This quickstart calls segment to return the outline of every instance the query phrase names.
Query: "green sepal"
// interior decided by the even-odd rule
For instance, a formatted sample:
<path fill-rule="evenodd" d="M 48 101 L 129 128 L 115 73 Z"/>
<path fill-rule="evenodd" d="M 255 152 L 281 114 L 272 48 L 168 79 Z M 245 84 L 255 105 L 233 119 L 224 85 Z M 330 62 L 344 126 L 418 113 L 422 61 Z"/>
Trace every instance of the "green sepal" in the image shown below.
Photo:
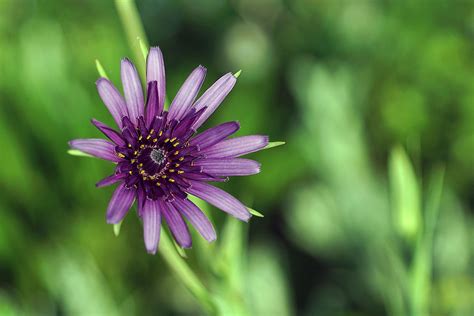
<path fill-rule="evenodd" d="M 97 70 L 100 76 L 105 78 L 108 79 L 108 77 L 105 71 L 105 70 L 98 59 L 96 59 L 95 62 Z"/>
<path fill-rule="evenodd" d="M 264 149 L 268 149 L 284 145 L 285 144 L 287 143 L 283 141 L 276 141 L 274 142 L 269 142 L 268 145 L 263 148 Z"/>
<path fill-rule="evenodd" d="M 76 149 L 70 149 L 66 152 L 69 154 L 73 156 L 89 157 L 93 157 L 93 156 Z"/>
<path fill-rule="evenodd" d="M 259 217 L 263 218 L 264 216 L 263 214 L 249 207 L 247 207 L 248 211 L 253 215 L 257 217 Z"/>
<path fill-rule="evenodd" d="M 234 74 L 235 79 L 236 78 L 237 78 L 241 75 L 242 71 L 243 70 L 240 70 L 238 71 Z"/>
<path fill-rule="evenodd" d="M 113 231 L 115 236 L 118 237 L 120 233 L 122 222 L 121 220 L 119 223 L 115 224 L 113 224 Z"/>

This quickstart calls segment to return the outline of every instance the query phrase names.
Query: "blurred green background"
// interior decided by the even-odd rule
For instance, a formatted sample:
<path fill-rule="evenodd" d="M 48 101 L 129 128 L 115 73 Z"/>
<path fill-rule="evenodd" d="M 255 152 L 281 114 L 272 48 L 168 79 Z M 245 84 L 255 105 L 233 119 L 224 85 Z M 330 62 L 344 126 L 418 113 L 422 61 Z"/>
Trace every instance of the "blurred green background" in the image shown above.
<path fill-rule="evenodd" d="M 165 56 L 168 96 L 173 96 L 190 71 L 200 63 L 208 68 L 206 87 L 225 72 L 243 70 L 236 87 L 206 126 L 237 119 L 242 127 L 239 134 L 268 134 L 272 140 L 285 140 L 287 145 L 252 155 L 263 164 L 261 175 L 233 179 L 222 187 L 265 215 L 245 225 L 227 217 L 214 208 L 203 206 L 212 216 L 219 235 L 217 242 L 208 246 L 197 234 L 185 260 L 217 297 L 222 315 L 474 315 L 473 225 L 474 186 L 474 3 L 467 1 L 400 1 L 262 0 L 202 1 L 138 0 L 137 4 L 150 44 L 160 46 Z M 112 119 L 98 97 L 94 83 L 98 77 L 93 60 L 99 59 L 114 82 L 118 84 L 120 58 L 132 55 L 113 1 L 77 0 L 60 1 L 0 0 L 0 269 L 0 315 L 201 315 L 203 310 L 159 255 L 147 255 L 143 246 L 141 225 L 134 213 L 125 218 L 119 238 L 105 222 L 105 209 L 113 188 L 96 189 L 94 183 L 114 170 L 110 163 L 66 155 L 68 139 L 100 136 L 89 120 L 93 118 L 112 124 Z"/>

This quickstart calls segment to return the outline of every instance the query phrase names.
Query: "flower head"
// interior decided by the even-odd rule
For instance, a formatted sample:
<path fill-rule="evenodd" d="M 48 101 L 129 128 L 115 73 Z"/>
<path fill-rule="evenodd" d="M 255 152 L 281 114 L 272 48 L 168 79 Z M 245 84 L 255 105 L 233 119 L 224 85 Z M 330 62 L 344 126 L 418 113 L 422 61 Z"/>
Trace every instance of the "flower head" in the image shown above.
<path fill-rule="evenodd" d="M 196 100 L 197 96 L 206 74 L 206 69 L 200 65 L 189 75 L 172 102 L 168 111 L 164 111 L 165 89 L 165 71 L 162 53 L 158 47 L 150 48 L 147 60 L 147 86 L 146 103 L 137 69 L 127 58 L 121 61 L 121 76 L 125 99 L 108 79 L 102 77 L 96 82 L 99 94 L 118 126 L 116 130 L 93 118 L 92 123 L 110 140 L 96 139 L 79 139 L 70 141 L 70 147 L 99 158 L 114 162 L 116 166 L 114 174 L 98 182 L 98 187 L 119 183 L 109 203 L 107 210 L 107 222 L 113 224 L 120 223 L 136 200 L 139 217 L 143 220 L 145 245 L 148 253 L 156 253 L 159 241 L 162 217 L 164 218 L 178 244 L 183 247 L 190 247 L 192 242 L 185 219 L 208 241 L 214 240 L 216 236 L 213 226 L 200 209 L 186 197 L 190 194 L 202 199 L 242 221 L 248 221 L 251 215 L 246 207 L 233 196 L 207 182 L 225 182 L 228 176 L 241 176 L 255 174 L 260 171 L 260 164 L 255 161 L 238 157 L 264 148 L 268 143 L 268 137 L 257 135 L 227 138 L 239 129 L 238 122 L 226 122 L 195 135 L 198 129 L 216 109 L 236 84 L 236 77 L 230 73 L 225 74 Z"/>

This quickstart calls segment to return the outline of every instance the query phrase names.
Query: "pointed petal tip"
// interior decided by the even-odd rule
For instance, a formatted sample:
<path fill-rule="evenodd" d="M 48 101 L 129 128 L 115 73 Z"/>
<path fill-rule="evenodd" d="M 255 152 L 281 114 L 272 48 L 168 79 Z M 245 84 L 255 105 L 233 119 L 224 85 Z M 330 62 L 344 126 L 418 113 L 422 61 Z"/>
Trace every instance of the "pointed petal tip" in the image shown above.
<path fill-rule="evenodd" d="M 136 68 L 134 63 L 127 57 L 125 57 L 121 59 L 121 65 L 122 67 L 125 66 Z"/>
<path fill-rule="evenodd" d="M 248 223 L 250 220 L 252 216 L 253 215 L 249 213 L 248 216 L 244 217 L 243 216 L 241 217 L 235 217 L 238 219 L 244 222 Z"/>
<path fill-rule="evenodd" d="M 151 255 L 156 255 L 157 249 L 156 247 L 152 248 L 146 248 L 147 253 Z"/>
<path fill-rule="evenodd" d="M 192 240 L 183 244 L 181 244 L 181 247 L 185 249 L 188 249 L 192 248 Z"/>
<path fill-rule="evenodd" d="M 147 61 L 151 58 L 149 57 L 157 58 L 155 57 L 161 58 L 163 54 L 159 46 L 153 46 L 151 47 L 150 47 L 148 52 Z"/>
<path fill-rule="evenodd" d="M 102 123 L 96 119 L 95 118 L 91 118 L 90 121 L 93 126 L 94 124 L 94 126 L 99 128 L 99 127 Z"/>
<path fill-rule="evenodd" d="M 111 185 L 121 181 L 126 176 L 123 174 L 115 174 L 115 173 L 111 175 L 102 179 L 95 184 L 95 186 L 99 188 Z"/>
<path fill-rule="evenodd" d="M 159 46 L 151 46 L 149 50 L 151 52 L 161 52 L 161 50 Z"/>
<path fill-rule="evenodd" d="M 108 211 L 106 215 L 106 220 L 107 224 L 117 224 L 121 222 L 130 209 L 130 207 L 128 207 L 124 212 L 122 209 L 120 213 L 109 210 Z"/>
<path fill-rule="evenodd" d="M 108 214 L 106 216 L 106 223 L 109 224 L 119 224 L 117 223 L 121 221 L 118 221 L 114 218 Z"/>
<path fill-rule="evenodd" d="M 101 78 L 97 79 L 95 83 L 96 85 L 97 86 L 103 82 L 105 81 L 109 81 L 108 79 L 104 77 L 99 77 Z"/>

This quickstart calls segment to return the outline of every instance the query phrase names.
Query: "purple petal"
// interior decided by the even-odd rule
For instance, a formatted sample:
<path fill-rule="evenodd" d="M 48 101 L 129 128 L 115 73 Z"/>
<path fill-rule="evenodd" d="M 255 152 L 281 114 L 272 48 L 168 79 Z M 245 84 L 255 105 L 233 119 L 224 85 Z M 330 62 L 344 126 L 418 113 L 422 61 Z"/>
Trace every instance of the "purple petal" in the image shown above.
<path fill-rule="evenodd" d="M 208 174 L 202 173 L 190 172 L 186 172 L 181 175 L 181 176 L 187 179 L 202 181 L 211 182 L 224 182 L 228 181 L 228 178 L 221 178 L 212 176 Z"/>
<path fill-rule="evenodd" d="M 175 199 L 172 203 L 175 208 L 182 214 L 183 214 L 192 225 L 206 240 L 210 242 L 216 240 L 216 233 L 212 224 L 203 212 L 193 203 L 187 199 Z"/>
<path fill-rule="evenodd" d="M 146 124 L 148 128 L 152 122 L 155 118 L 155 116 L 159 115 L 160 114 L 162 110 L 159 109 L 158 102 L 158 96 L 157 83 L 156 81 L 152 81 L 148 83 L 147 94 L 147 98 L 146 113 L 145 118 L 146 116 Z"/>
<path fill-rule="evenodd" d="M 107 218 L 107 223 L 112 224 L 116 224 L 120 222 L 124 217 L 132 205 L 134 201 L 135 197 L 135 190 L 133 189 L 126 188 L 123 182 L 114 192 L 108 206 L 106 218 Z"/>
<path fill-rule="evenodd" d="M 227 122 L 214 127 L 207 130 L 199 134 L 189 141 L 190 145 L 198 145 L 201 150 L 213 145 L 217 143 L 236 132 L 240 127 L 239 122 Z"/>
<path fill-rule="evenodd" d="M 165 70 L 163 56 L 161 50 L 157 47 L 151 47 L 147 59 L 147 82 L 157 81 L 158 97 L 158 116 L 163 110 L 165 97 L 166 97 Z"/>
<path fill-rule="evenodd" d="M 188 180 L 192 186 L 188 189 L 188 193 L 204 200 L 225 212 L 243 221 L 247 221 L 250 219 L 251 215 L 243 204 L 234 197 L 228 193 L 218 188 L 203 182 Z"/>
<path fill-rule="evenodd" d="M 195 106 L 196 110 L 200 110 L 202 108 L 207 107 L 204 113 L 200 117 L 193 125 L 193 129 L 197 130 L 217 108 L 232 89 L 236 82 L 236 79 L 234 75 L 230 73 L 227 73 L 218 80 L 196 101 Z"/>
<path fill-rule="evenodd" d="M 166 203 L 165 201 L 164 205 L 164 209 L 162 210 L 163 216 L 164 216 L 169 228 L 175 239 L 180 246 L 184 248 L 190 248 L 192 244 L 191 237 L 187 226 L 180 214 L 173 206 L 171 203 Z"/>
<path fill-rule="evenodd" d="M 96 85 L 100 96 L 103 102 L 106 106 L 117 124 L 121 129 L 122 125 L 122 117 L 128 116 L 128 112 L 127 107 L 122 97 L 119 92 L 115 87 L 108 79 L 104 78 L 97 79 Z"/>
<path fill-rule="evenodd" d="M 95 119 L 92 119 L 92 124 L 98 128 L 101 132 L 116 144 L 120 146 L 124 146 L 125 142 L 119 133 L 112 128 L 101 122 Z"/>
<path fill-rule="evenodd" d="M 143 207 L 145 202 L 147 198 L 146 199 L 145 189 L 140 185 L 139 184 L 137 191 L 136 189 L 137 210 L 139 217 L 142 217 L 143 212 Z"/>
<path fill-rule="evenodd" d="M 243 176 L 256 174 L 260 172 L 260 164 L 254 160 L 238 158 L 228 158 L 222 159 L 218 158 L 216 159 L 205 159 L 199 160 L 194 162 L 194 165 L 202 167 L 202 172 L 207 173 L 213 176 Z"/>
<path fill-rule="evenodd" d="M 245 136 L 228 139 L 220 142 L 216 144 L 201 151 L 201 154 L 205 155 L 208 158 L 227 158 L 238 157 L 250 153 L 258 151 L 262 149 L 268 145 L 268 136 L 254 135 Z"/>
<path fill-rule="evenodd" d="M 91 155 L 95 157 L 114 162 L 117 162 L 121 160 L 117 155 L 115 151 L 115 145 L 112 143 L 103 139 L 77 139 L 69 142 L 69 146 L 73 149 L 76 149 Z"/>
<path fill-rule="evenodd" d="M 173 131 L 173 136 L 176 137 L 183 139 L 188 139 L 196 132 L 191 128 L 194 123 L 204 111 L 206 109 L 202 109 L 196 113 L 192 107 L 181 119 Z"/>
<path fill-rule="evenodd" d="M 192 105 L 204 81 L 206 73 L 206 69 L 202 66 L 198 66 L 188 77 L 184 83 L 179 90 L 177 94 L 171 104 L 169 112 L 169 119 L 174 119 L 180 120 Z"/>
<path fill-rule="evenodd" d="M 152 200 L 146 199 L 143 206 L 142 215 L 144 235 L 144 239 L 145 245 L 147 252 L 151 254 L 155 254 L 157 250 L 160 236 L 161 224 L 161 219 L 160 202 L 156 200 Z"/>
<path fill-rule="evenodd" d="M 96 187 L 102 187 L 111 185 L 118 182 L 126 177 L 126 174 L 120 173 L 119 174 L 115 174 L 107 177 L 96 183 Z"/>
<path fill-rule="evenodd" d="M 138 117 L 143 115 L 144 109 L 144 100 L 142 88 L 140 79 L 137 71 L 135 67 L 131 61 L 127 59 L 123 59 L 121 63 L 121 76 L 124 92 L 126 103 L 128 110 L 129 116 L 132 122 L 136 124 Z"/>

